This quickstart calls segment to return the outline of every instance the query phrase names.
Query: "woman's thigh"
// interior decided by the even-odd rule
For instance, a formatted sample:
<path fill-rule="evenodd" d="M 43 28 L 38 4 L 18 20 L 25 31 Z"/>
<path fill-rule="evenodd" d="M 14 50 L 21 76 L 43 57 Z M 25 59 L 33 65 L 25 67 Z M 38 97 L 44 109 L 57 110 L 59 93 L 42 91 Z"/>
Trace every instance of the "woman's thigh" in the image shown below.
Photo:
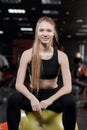
<path fill-rule="evenodd" d="M 76 102 L 75 97 L 71 94 L 67 94 L 62 96 L 58 99 L 51 105 L 46 109 L 48 109 L 52 110 L 59 113 L 59 112 L 63 112 L 65 108 L 66 109 L 69 110 L 67 109 L 71 110 L 69 109 L 73 110 L 72 109 L 76 110 Z"/>
<path fill-rule="evenodd" d="M 70 105 L 68 106 L 72 105 L 70 106 L 75 106 L 76 108 L 76 101 L 75 97 L 71 94 L 66 94 L 64 95 L 59 98 L 60 103 L 62 107 Z"/>
<path fill-rule="evenodd" d="M 8 98 L 8 105 L 14 106 L 15 107 L 19 107 L 21 109 L 28 111 L 28 110 L 31 111 L 31 107 L 30 100 L 27 99 L 24 95 L 17 91 L 15 91 L 11 93 Z"/>

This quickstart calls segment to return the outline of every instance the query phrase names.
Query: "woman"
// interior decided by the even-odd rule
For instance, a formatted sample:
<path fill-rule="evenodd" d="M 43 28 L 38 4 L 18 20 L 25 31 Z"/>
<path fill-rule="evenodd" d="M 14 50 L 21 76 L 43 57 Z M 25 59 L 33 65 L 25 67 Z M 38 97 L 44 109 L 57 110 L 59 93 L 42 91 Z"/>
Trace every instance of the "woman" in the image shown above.
<path fill-rule="evenodd" d="M 40 18 L 38 22 L 37 22 L 35 34 L 35 40 L 32 48 L 23 52 L 22 57 L 21 55 L 20 63 L 17 75 L 16 84 L 16 89 L 17 91 L 10 95 L 9 100 L 8 98 L 7 113 L 7 119 L 9 130 L 18 130 L 18 128 L 20 120 L 20 110 L 22 109 L 28 111 L 35 111 L 39 113 L 40 114 L 43 109 L 47 109 L 52 110 L 56 112 L 62 111 L 63 113 L 63 120 L 64 130 L 73 130 L 75 129 L 76 117 L 76 105 L 74 97 L 70 94 L 72 90 L 71 77 L 69 66 L 68 58 L 67 58 L 66 54 L 58 50 L 53 48 L 53 43 L 54 37 L 57 41 L 57 34 L 55 25 L 54 20 L 48 17 L 43 17 L 41 18 Z M 58 71 L 61 66 L 61 70 L 63 79 L 63 85 L 59 90 L 58 83 Z M 30 84 L 28 88 L 24 83 L 26 75 L 27 68 L 31 69 L 30 70 Z"/>

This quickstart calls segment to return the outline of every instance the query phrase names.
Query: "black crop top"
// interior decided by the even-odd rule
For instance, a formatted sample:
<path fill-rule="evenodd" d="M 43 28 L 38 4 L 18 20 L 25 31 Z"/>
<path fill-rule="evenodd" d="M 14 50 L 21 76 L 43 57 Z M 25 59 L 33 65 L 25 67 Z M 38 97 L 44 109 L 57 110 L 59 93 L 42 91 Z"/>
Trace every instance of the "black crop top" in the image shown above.
<path fill-rule="evenodd" d="M 58 75 L 59 66 L 60 66 L 58 62 L 58 54 L 57 49 L 54 49 L 53 55 L 52 58 L 51 58 L 47 60 L 43 60 L 42 58 L 42 65 L 41 70 L 40 79 L 53 79 L 57 77 Z M 31 75 L 31 62 L 29 65 L 29 71 Z"/>

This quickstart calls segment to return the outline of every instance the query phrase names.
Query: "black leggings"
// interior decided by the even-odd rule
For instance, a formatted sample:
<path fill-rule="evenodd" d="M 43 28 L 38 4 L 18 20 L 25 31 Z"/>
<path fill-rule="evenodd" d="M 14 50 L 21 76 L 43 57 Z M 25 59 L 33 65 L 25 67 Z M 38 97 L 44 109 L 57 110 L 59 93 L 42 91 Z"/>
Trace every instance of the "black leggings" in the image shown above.
<path fill-rule="evenodd" d="M 20 119 L 21 115 L 20 117 L 20 110 L 22 109 L 26 111 L 32 111 L 31 104 L 30 106 L 30 101 L 24 96 L 20 93 L 16 91 L 14 92 L 9 96 L 7 106 L 7 116 L 8 130 L 18 130 Z M 63 112 L 63 120 L 64 130 L 75 130 L 76 116 L 76 103 L 75 99 L 72 94 L 67 94 L 63 96 L 62 96 L 51 105 L 46 108 L 49 110 L 51 110 L 57 112 Z M 39 101 L 43 100 L 49 97 L 58 91 L 58 88 L 54 88 L 56 89 L 46 89 L 48 90 L 41 89 L 38 94 L 37 99 L 38 97 Z M 33 93 L 35 95 L 36 95 L 34 91 Z"/>

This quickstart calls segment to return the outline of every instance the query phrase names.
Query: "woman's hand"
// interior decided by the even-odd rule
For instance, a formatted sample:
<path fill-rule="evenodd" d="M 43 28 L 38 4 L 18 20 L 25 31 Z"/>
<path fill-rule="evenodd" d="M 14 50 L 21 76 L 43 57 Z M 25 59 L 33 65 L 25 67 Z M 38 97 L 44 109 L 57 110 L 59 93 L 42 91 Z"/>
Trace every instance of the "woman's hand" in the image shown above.
<path fill-rule="evenodd" d="M 31 102 L 31 104 L 32 110 L 38 112 L 40 115 L 41 113 L 41 108 L 39 100 L 35 97 L 33 97 L 30 102 Z"/>
<path fill-rule="evenodd" d="M 43 100 L 40 102 L 40 105 L 41 109 L 45 109 L 50 105 L 53 103 L 50 97 L 49 99 Z"/>

